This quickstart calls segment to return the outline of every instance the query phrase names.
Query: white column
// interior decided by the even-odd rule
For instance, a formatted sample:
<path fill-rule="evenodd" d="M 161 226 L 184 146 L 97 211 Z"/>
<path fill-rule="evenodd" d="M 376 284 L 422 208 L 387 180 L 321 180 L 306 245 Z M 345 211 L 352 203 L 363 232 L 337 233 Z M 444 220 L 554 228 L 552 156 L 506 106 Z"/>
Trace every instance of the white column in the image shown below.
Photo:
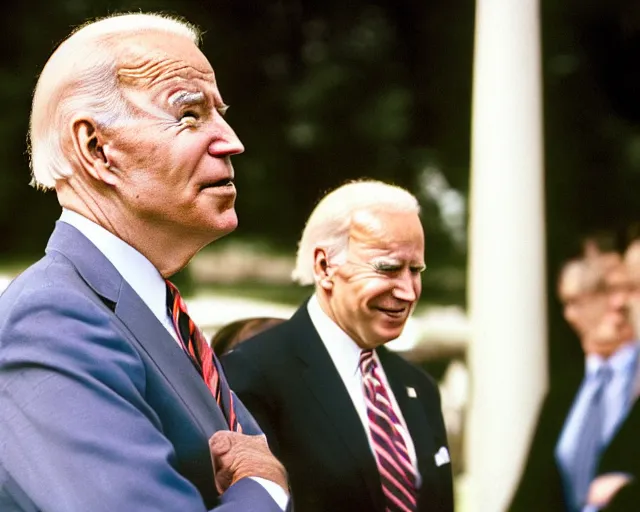
<path fill-rule="evenodd" d="M 465 436 L 468 491 L 467 502 L 473 512 L 497 512 L 505 510 L 520 473 L 540 403 L 547 384 L 546 313 L 543 148 L 542 134 L 539 8 L 537 0 L 477 0 L 473 92 L 468 291 L 471 337 L 468 359 L 471 376 L 471 402 Z"/>

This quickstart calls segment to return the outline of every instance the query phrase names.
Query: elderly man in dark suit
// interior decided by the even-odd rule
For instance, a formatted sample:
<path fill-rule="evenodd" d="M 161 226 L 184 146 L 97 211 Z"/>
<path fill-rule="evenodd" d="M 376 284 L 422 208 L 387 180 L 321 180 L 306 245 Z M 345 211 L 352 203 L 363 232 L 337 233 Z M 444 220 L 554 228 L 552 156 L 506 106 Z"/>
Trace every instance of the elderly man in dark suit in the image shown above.
<path fill-rule="evenodd" d="M 585 376 L 576 386 L 552 388 L 543 405 L 522 476 L 509 510 L 513 512 L 555 511 L 560 512 L 594 512 L 598 510 L 625 512 L 638 509 L 637 480 L 640 476 L 640 444 L 636 441 L 640 428 L 640 348 L 629 318 L 629 282 L 627 269 L 617 253 L 594 254 L 569 262 L 562 270 L 559 281 L 559 294 L 564 306 L 565 318 L 578 334 L 585 356 Z"/>
<path fill-rule="evenodd" d="M 423 371 L 383 346 L 400 335 L 420 296 L 424 256 L 424 237 L 417 200 L 406 190 L 380 182 L 365 180 L 346 184 L 323 197 L 308 220 L 300 241 L 294 277 L 302 284 L 315 284 L 315 293 L 298 310 L 291 319 L 244 342 L 222 359 L 229 381 L 264 430 L 273 451 L 283 462 L 289 475 L 294 505 L 301 512 L 408 511 L 452 512 L 453 508 L 452 473 L 437 383 Z"/>
<path fill-rule="evenodd" d="M 162 511 L 279 512 L 288 505 L 288 485 L 282 465 L 273 457 L 256 423 L 231 390 L 202 333 L 189 318 L 184 301 L 168 278 L 183 267 L 201 248 L 237 227 L 231 155 L 243 152 L 243 146 L 223 117 L 225 109 L 211 66 L 198 47 L 199 33 L 192 25 L 166 16 L 138 14 L 112 16 L 89 24 L 74 33 L 57 48 L 42 71 L 34 95 L 29 135 L 34 185 L 55 190 L 63 212 L 48 243 L 45 256 L 16 279 L 0 298 L 0 509 L 4 512 L 67 512 Z"/>

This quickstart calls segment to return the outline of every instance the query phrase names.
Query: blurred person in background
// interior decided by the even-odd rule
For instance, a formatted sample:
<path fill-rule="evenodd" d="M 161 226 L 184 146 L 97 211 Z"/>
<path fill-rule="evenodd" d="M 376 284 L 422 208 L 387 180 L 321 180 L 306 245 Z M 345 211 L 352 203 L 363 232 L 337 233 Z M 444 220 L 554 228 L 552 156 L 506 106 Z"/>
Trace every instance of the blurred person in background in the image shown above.
<path fill-rule="evenodd" d="M 302 285 L 315 285 L 314 293 L 289 320 L 246 341 L 221 359 L 230 382 L 264 430 L 274 452 L 284 464 L 289 474 L 293 502 L 297 512 L 414 511 L 453 512 L 452 473 L 438 387 L 430 376 L 383 346 L 401 333 L 421 294 L 421 272 L 425 269 L 423 232 L 417 199 L 404 189 L 376 181 L 365 180 L 348 183 L 327 194 L 311 213 L 300 239 L 294 278 Z"/>
<path fill-rule="evenodd" d="M 211 346 L 218 357 L 234 349 L 238 344 L 259 333 L 283 322 L 285 319 L 273 317 L 252 317 L 237 320 L 221 327 L 211 338 Z"/>
<path fill-rule="evenodd" d="M 279 512 L 289 504 L 285 468 L 273 457 L 257 424 L 231 390 L 203 334 L 189 318 L 184 301 L 168 278 L 183 268 L 202 247 L 234 230 L 237 224 L 231 156 L 243 152 L 243 145 L 223 117 L 226 107 L 220 95 L 213 69 L 198 47 L 200 35 L 195 26 L 158 14 L 115 15 L 85 25 L 60 44 L 44 67 L 34 92 L 29 133 L 34 186 L 55 191 L 63 210 L 41 259 L 15 279 L 0 297 L 0 509 L 4 512 L 168 511 Z"/>
<path fill-rule="evenodd" d="M 636 338 L 640 332 L 640 239 L 636 239 L 630 243 L 625 252 L 625 264 L 629 273 L 630 287 L 630 293 L 629 302 Z"/>
<path fill-rule="evenodd" d="M 585 376 L 576 388 L 571 385 L 550 390 L 541 410 L 522 476 L 509 511 L 548 511 L 593 512 L 598 510 L 617 511 L 637 510 L 635 479 L 640 475 L 640 444 L 636 441 L 640 426 L 640 407 L 637 403 L 637 390 L 639 346 L 629 315 L 629 282 L 627 270 L 619 253 L 588 253 L 585 258 L 569 261 L 560 272 L 558 290 L 565 318 L 578 335 L 585 357 Z"/>

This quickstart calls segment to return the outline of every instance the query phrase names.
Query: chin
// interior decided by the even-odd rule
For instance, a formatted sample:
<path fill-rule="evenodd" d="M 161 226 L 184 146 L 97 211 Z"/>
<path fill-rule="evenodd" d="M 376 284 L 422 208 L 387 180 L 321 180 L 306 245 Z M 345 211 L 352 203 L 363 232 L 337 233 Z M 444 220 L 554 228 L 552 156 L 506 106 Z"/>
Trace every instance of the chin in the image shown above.
<path fill-rule="evenodd" d="M 377 342 L 375 346 L 383 345 L 399 337 L 402 333 L 402 329 L 394 329 L 390 330 L 386 328 L 384 331 L 375 333 L 375 337 Z"/>
<path fill-rule="evenodd" d="M 237 228 L 238 224 L 238 218 L 234 208 L 232 207 L 225 211 L 221 212 L 213 219 L 212 223 L 212 228 L 222 236 L 223 236 L 232 232 Z"/>
<path fill-rule="evenodd" d="M 198 229 L 205 240 L 207 245 L 233 232 L 237 228 L 238 222 L 235 212 L 230 213 L 226 212 L 216 217 L 205 219 L 199 225 Z"/>

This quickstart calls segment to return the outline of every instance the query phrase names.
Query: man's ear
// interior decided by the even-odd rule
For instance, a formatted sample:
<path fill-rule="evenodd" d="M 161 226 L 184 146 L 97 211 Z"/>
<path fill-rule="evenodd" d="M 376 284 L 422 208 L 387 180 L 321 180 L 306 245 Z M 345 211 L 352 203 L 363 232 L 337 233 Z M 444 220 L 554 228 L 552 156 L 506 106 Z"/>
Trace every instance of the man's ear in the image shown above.
<path fill-rule="evenodd" d="M 321 248 L 316 248 L 314 252 L 314 274 L 316 282 L 324 289 L 328 291 L 333 288 L 333 281 L 332 274 L 329 270 L 328 256 L 325 250 Z"/>
<path fill-rule="evenodd" d="M 72 140 L 74 151 L 78 161 L 85 171 L 94 179 L 109 185 L 115 185 L 117 181 L 117 176 L 109 161 L 105 151 L 106 147 L 106 142 L 102 133 L 94 121 L 90 119 L 83 118 L 74 120 L 72 127 Z"/>

